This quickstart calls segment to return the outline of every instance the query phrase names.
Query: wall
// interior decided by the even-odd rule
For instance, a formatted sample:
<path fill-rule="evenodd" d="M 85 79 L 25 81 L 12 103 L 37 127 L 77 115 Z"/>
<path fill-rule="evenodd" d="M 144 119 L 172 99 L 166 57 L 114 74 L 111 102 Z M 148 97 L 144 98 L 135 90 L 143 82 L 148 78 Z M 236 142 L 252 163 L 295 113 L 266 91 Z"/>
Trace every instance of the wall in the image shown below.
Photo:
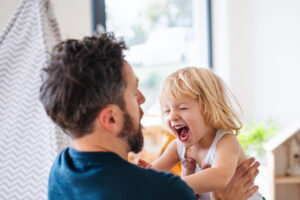
<path fill-rule="evenodd" d="M 81 38 L 87 35 L 91 35 L 91 27 L 90 0 L 53 0 L 51 1 L 55 11 L 55 15 L 56 15 L 63 39 L 70 38 Z M 17 6 L 20 0 L 2 0 L 0 3 L 0 31 L 2 30 L 13 13 Z"/>
<path fill-rule="evenodd" d="M 253 16 L 255 23 L 253 35 L 255 39 L 253 46 L 253 71 L 258 75 L 253 77 L 258 81 L 253 81 L 255 89 L 253 91 L 256 98 L 254 102 L 257 117 L 264 118 L 269 114 L 275 116 L 279 116 L 281 121 L 287 125 L 295 121 L 300 119 L 299 113 L 300 111 L 300 40 L 300 11 L 300 0 L 289 0 L 285 1 L 275 0 L 265 0 L 259 1 L 259 5 L 254 5 L 253 7 L 256 12 Z"/>
<path fill-rule="evenodd" d="M 230 0 L 228 1 L 213 1 L 213 29 L 214 33 L 213 38 L 215 71 L 224 78 L 240 102 L 244 112 L 244 120 L 249 122 L 254 119 L 264 122 L 270 117 L 278 117 L 281 125 L 286 126 L 300 119 L 299 115 L 300 107 L 300 37 L 300 25 L 299 21 L 300 17 L 300 1 L 296 0 L 288 0 L 284 1 L 278 0 Z"/>
<path fill-rule="evenodd" d="M 0 31 L 2 31 L 2 30 L 8 21 L 10 17 L 13 13 L 14 9 L 17 7 L 19 0 L 3 0 L 1 1 L 0 2 Z"/>
<path fill-rule="evenodd" d="M 85 36 L 90 35 L 91 35 L 91 9 L 90 0 L 52 0 L 52 1 L 55 11 L 60 28 L 62 35 L 64 39 L 69 38 L 75 38 L 79 39 Z"/>

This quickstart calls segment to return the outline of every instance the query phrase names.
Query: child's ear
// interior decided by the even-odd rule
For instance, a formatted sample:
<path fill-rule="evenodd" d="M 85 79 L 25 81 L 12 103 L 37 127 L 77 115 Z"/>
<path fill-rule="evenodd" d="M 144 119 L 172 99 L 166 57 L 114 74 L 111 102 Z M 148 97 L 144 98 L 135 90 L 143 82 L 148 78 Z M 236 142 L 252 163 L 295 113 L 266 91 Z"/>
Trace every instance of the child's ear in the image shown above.
<path fill-rule="evenodd" d="M 110 132 L 117 133 L 121 130 L 122 122 L 122 110 L 116 105 L 109 105 L 102 109 L 98 115 L 98 119 L 101 125 Z"/>

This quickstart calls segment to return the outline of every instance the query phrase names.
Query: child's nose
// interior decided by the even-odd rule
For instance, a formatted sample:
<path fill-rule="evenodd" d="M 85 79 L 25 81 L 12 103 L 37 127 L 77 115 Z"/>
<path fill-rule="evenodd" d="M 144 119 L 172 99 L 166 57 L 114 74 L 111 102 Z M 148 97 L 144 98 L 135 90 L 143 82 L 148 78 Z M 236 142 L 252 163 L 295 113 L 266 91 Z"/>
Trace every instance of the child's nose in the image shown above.
<path fill-rule="evenodd" d="M 175 121 L 179 119 L 179 116 L 177 112 L 175 111 L 171 111 L 170 116 L 170 121 Z"/>

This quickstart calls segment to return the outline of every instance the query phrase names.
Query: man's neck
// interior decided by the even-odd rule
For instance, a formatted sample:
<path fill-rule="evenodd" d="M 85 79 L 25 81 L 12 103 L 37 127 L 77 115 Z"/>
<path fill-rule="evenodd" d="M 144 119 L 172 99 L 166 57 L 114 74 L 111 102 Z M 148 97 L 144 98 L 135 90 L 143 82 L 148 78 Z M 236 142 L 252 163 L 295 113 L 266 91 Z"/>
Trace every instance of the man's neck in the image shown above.
<path fill-rule="evenodd" d="M 119 138 L 114 136 L 104 135 L 103 134 L 101 138 L 95 136 L 95 134 L 90 134 L 80 138 L 72 139 L 71 142 L 71 146 L 76 150 L 84 152 L 110 152 L 114 153 L 118 155 L 125 160 L 128 160 L 128 156 L 129 150 L 128 145 L 124 141 Z"/>

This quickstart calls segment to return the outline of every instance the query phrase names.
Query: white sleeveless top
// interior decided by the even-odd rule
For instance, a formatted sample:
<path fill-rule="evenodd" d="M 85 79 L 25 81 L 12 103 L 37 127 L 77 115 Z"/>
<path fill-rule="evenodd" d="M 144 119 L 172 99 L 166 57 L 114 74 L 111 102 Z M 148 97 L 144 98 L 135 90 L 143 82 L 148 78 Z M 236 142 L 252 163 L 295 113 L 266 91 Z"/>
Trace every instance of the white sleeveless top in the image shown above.
<path fill-rule="evenodd" d="M 217 130 L 215 137 L 207 153 L 204 164 L 205 163 L 206 164 L 212 165 L 213 162 L 215 157 L 216 151 L 216 146 L 220 139 L 226 134 L 231 134 L 233 133 L 223 130 Z M 182 168 L 184 168 L 186 166 L 187 162 L 187 158 L 185 158 L 186 146 L 185 148 L 184 144 L 177 139 L 176 141 L 177 145 L 177 152 L 180 160 L 182 164 Z M 262 197 L 260 193 L 258 192 L 256 192 L 250 197 L 246 200 L 262 200 Z M 204 193 L 199 195 L 201 200 L 210 200 L 210 193 Z M 201 169 L 197 163 L 196 164 L 195 174 L 196 173 L 200 171 L 201 171 Z"/>

